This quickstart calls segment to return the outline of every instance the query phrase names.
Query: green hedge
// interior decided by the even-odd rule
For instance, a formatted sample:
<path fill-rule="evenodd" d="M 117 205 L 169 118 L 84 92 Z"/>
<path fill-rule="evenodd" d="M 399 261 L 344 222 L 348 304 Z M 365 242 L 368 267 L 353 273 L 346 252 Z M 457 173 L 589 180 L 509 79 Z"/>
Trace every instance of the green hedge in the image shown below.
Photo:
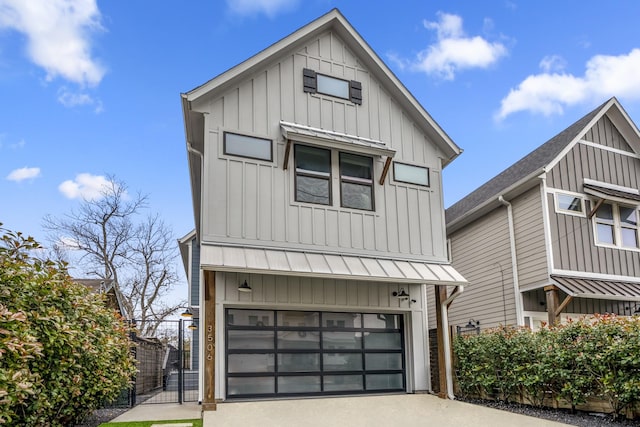
<path fill-rule="evenodd" d="M 456 375 L 461 394 L 466 397 L 478 397 L 506 401 L 515 400 L 528 402 L 536 406 L 542 406 L 548 398 L 565 400 L 575 407 L 586 402 L 591 397 L 604 399 L 609 402 L 616 416 L 640 402 L 640 316 L 618 317 L 611 315 L 597 315 L 550 328 L 546 327 L 534 332 L 527 328 L 502 327 L 485 331 L 478 335 L 456 336 L 453 345 L 456 363 Z"/>
<path fill-rule="evenodd" d="M 134 361 L 131 356 L 127 327 L 115 312 L 106 308 L 100 296 L 89 292 L 87 288 L 72 281 L 65 266 L 48 260 L 38 260 L 31 255 L 40 247 L 32 238 L 25 238 L 19 233 L 13 233 L 0 228 L 0 288 L 0 425 L 17 426 L 73 426 L 104 401 L 115 398 L 123 388 L 127 387 L 135 369 Z"/>

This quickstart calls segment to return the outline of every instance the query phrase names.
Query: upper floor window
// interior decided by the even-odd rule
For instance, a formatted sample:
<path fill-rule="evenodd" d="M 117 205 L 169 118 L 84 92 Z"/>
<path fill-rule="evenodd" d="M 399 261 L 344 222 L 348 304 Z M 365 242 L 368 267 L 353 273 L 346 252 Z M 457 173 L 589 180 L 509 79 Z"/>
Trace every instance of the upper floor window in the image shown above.
<path fill-rule="evenodd" d="M 596 241 L 601 244 L 617 246 L 625 248 L 639 248 L 638 227 L 638 213 L 637 208 L 610 203 L 602 203 L 595 214 L 595 219 Z"/>
<path fill-rule="evenodd" d="M 393 164 L 394 180 L 400 182 L 424 186 L 430 186 L 429 177 L 429 168 L 418 166 L 395 162 Z"/>
<path fill-rule="evenodd" d="M 296 182 L 295 184 L 296 190 L 295 201 L 315 203 L 327 205 L 331 205 L 331 151 L 326 149 L 301 145 L 295 145 L 295 162 Z"/>
<path fill-rule="evenodd" d="M 583 198 L 575 195 L 564 193 L 556 193 L 556 211 L 560 213 L 579 215 L 584 216 L 584 205 Z"/>
<path fill-rule="evenodd" d="M 272 140 L 227 132 L 224 132 L 224 154 L 261 160 L 272 161 L 273 157 Z"/>
<path fill-rule="evenodd" d="M 333 205 L 332 192 L 332 175 L 340 176 L 340 202 L 342 207 L 365 210 L 374 210 L 373 158 L 344 152 L 333 152 L 328 149 L 297 144 L 294 146 L 295 168 L 295 201 L 328 205 Z"/>
<path fill-rule="evenodd" d="M 372 166 L 372 158 L 348 153 L 340 153 L 341 200 L 342 206 L 344 207 L 367 210 L 373 210 L 373 189 Z"/>
<path fill-rule="evenodd" d="M 303 91 L 309 93 L 318 93 L 348 100 L 358 105 L 362 105 L 362 84 L 358 81 L 352 80 L 350 81 L 327 75 L 318 73 L 313 70 L 304 68 L 303 71 Z"/>

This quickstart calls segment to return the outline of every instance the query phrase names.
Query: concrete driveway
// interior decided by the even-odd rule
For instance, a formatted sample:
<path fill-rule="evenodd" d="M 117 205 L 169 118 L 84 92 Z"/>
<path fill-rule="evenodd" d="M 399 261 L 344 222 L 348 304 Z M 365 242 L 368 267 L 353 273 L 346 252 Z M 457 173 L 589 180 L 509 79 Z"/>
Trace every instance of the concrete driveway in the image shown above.
<path fill-rule="evenodd" d="M 203 413 L 203 426 L 208 427 L 248 427 L 255 426 L 264 427 L 275 426 L 280 427 L 293 426 L 298 427 L 331 426 L 366 427 L 389 426 L 419 426 L 494 427 L 563 426 L 559 423 L 451 400 L 444 400 L 427 394 L 344 397 L 224 403 L 217 405 L 217 411 L 208 411 Z"/>

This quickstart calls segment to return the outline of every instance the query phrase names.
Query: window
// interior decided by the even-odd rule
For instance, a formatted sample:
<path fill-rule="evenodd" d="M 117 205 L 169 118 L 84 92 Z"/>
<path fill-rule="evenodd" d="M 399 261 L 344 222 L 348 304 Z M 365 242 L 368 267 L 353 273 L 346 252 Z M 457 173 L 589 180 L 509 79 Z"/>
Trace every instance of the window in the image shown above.
<path fill-rule="evenodd" d="M 373 210 L 373 190 L 372 167 L 372 158 L 346 153 L 340 153 L 341 198 L 341 202 L 343 207 L 367 210 Z"/>
<path fill-rule="evenodd" d="M 429 177 L 429 168 L 395 162 L 393 163 L 394 179 L 396 181 L 424 186 L 430 186 Z"/>
<path fill-rule="evenodd" d="M 294 145 L 295 165 L 295 201 L 328 205 L 333 205 L 332 192 L 340 191 L 340 203 L 341 207 L 373 211 L 374 205 L 373 158 L 344 152 L 337 153 L 327 149 L 303 145 Z M 340 187 L 333 188 L 332 176 L 340 176 Z"/>
<path fill-rule="evenodd" d="M 303 91 L 309 93 L 317 93 L 331 96 L 348 100 L 358 105 L 362 105 L 362 86 L 360 82 L 354 80 L 350 81 L 322 74 L 317 73 L 313 70 L 309 69 L 303 69 Z"/>
<path fill-rule="evenodd" d="M 609 203 L 603 203 L 596 212 L 595 217 L 595 227 L 596 241 L 601 244 L 617 246 L 625 248 L 639 248 L 638 229 L 638 215 L 637 208 Z"/>
<path fill-rule="evenodd" d="M 584 211 L 583 204 L 583 200 L 581 197 L 568 194 L 564 193 L 556 193 L 556 211 L 560 213 L 574 214 L 578 214 L 582 216 Z"/>
<path fill-rule="evenodd" d="M 272 141 L 268 139 L 259 138 L 227 132 L 224 132 L 224 154 L 261 160 L 272 161 Z"/>
<path fill-rule="evenodd" d="M 295 162 L 296 168 L 295 199 L 296 201 L 322 204 L 327 205 L 331 205 L 331 151 L 314 147 L 299 145 L 295 145 Z"/>

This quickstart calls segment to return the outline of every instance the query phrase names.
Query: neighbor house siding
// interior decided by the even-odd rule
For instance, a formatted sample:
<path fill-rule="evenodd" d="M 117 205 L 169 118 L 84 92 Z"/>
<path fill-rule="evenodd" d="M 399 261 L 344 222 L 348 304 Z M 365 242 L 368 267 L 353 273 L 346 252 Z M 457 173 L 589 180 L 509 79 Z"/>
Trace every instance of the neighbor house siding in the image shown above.
<path fill-rule="evenodd" d="M 506 208 L 500 207 L 469 225 L 453 233 L 450 237 L 452 264 L 469 282 L 463 293 L 454 301 L 449 310 L 449 321 L 452 326 L 463 326 L 472 318 L 480 323 L 481 328 L 497 326 L 501 324 L 516 324 L 515 302 L 509 234 Z M 433 290 L 429 290 L 429 308 L 435 308 Z M 429 324 L 435 324 L 435 314 L 430 310 Z"/>
<path fill-rule="evenodd" d="M 191 266 L 190 271 L 191 275 L 190 286 L 190 306 L 199 306 L 200 288 L 200 246 L 196 239 L 193 239 L 190 246 L 191 248 Z"/>
<path fill-rule="evenodd" d="M 518 279 L 520 287 L 537 284 L 548 281 L 548 274 L 542 202 L 541 190 L 539 186 L 529 190 L 512 201 L 513 209 Z"/>
<path fill-rule="evenodd" d="M 347 252 L 374 256 L 401 257 L 445 262 L 446 258 L 441 177 L 441 152 L 372 75 L 360 63 L 334 33 L 328 32 L 235 87 L 228 88 L 219 96 L 200 99 L 193 107 L 205 112 L 205 145 L 203 187 L 203 203 L 202 242 L 208 242 L 285 247 L 298 249 Z M 339 194 L 333 193 L 333 207 L 295 202 L 294 191 L 293 149 L 289 159 L 288 168 L 283 170 L 285 144 L 279 126 L 279 120 L 380 140 L 397 151 L 394 160 L 429 167 L 431 186 L 425 187 L 395 183 L 391 170 L 383 185 L 378 184 L 386 158 L 374 156 L 374 180 L 375 212 L 341 208 Z M 304 67 L 337 77 L 362 82 L 363 105 L 353 104 L 347 100 L 303 92 L 302 81 Z M 226 130 L 273 140 L 273 163 L 223 155 L 223 134 Z M 339 188 L 339 177 L 334 175 L 335 188 Z"/>
<path fill-rule="evenodd" d="M 548 198 L 551 238 L 553 253 L 553 269 L 636 277 L 640 276 L 640 252 L 595 246 L 593 222 L 585 216 L 594 206 L 596 200 L 586 200 L 584 217 L 556 213 L 554 193 L 565 191 L 583 193 L 583 178 L 631 188 L 638 188 L 640 184 L 640 159 L 635 155 L 628 155 L 584 144 L 578 143 L 548 172 L 547 177 L 549 188 Z M 606 116 L 586 133 L 584 139 L 605 146 L 627 152 L 631 149 Z"/>
<path fill-rule="evenodd" d="M 577 314 L 573 317 L 579 319 L 580 315 L 593 314 L 605 314 L 607 313 L 619 315 L 631 315 L 636 307 L 634 302 L 629 302 L 601 299 L 579 298 L 574 298 L 566 307 L 563 311 L 563 313 Z M 538 289 L 533 291 L 525 292 L 523 299 L 523 306 L 525 311 L 542 311 L 546 310 L 546 297 L 543 289 Z M 566 294 L 560 290 L 559 296 L 560 302 L 566 298 Z"/>

